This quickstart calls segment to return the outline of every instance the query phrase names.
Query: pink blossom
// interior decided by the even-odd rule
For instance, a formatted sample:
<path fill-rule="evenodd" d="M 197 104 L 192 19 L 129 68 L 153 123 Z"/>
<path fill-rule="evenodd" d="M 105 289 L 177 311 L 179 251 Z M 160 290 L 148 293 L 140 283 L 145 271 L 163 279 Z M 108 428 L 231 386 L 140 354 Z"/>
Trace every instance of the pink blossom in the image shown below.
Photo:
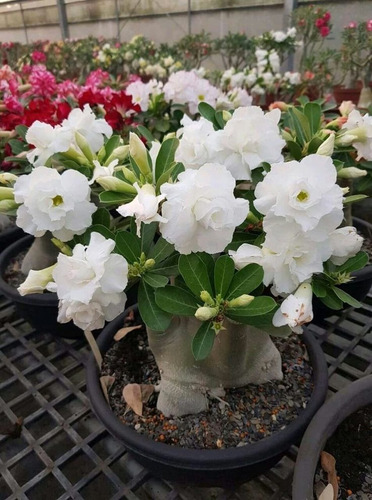
<path fill-rule="evenodd" d="M 44 97 L 51 97 L 52 94 L 54 94 L 57 88 L 56 80 L 53 74 L 46 70 L 45 66 L 41 65 L 38 65 L 33 67 L 29 78 L 29 82 L 32 86 L 32 90 L 29 91 L 29 95 L 36 95 Z"/>
<path fill-rule="evenodd" d="M 99 69 L 96 70 L 91 72 L 88 76 L 86 80 L 86 86 L 89 87 L 94 87 L 102 85 L 105 81 L 107 81 L 110 77 L 109 73 L 99 68 Z"/>
<path fill-rule="evenodd" d="M 367 24 L 367 29 L 368 31 L 372 31 L 372 19 L 371 19 L 367 22 L 366 26 Z"/>
<path fill-rule="evenodd" d="M 347 26 L 347 28 L 353 29 L 357 28 L 357 23 L 354 21 L 350 22 Z"/>
<path fill-rule="evenodd" d="M 66 80 L 56 85 L 58 86 L 57 87 L 57 94 L 58 98 L 60 98 L 64 99 L 68 97 L 72 97 L 76 99 L 77 99 L 79 94 L 81 90 L 81 87 L 77 84 L 70 80 Z"/>
<path fill-rule="evenodd" d="M 320 29 L 320 34 L 323 38 L 328 36 L 330 32 L 330 28 L 327 26 L 322 26 Z"/>
<path fill-rule="evenodd" d="M 9 81 L 12 79 L 16 78 L 16 76 L 15 72 L 11 69 L 9 65 L 3 65 L 0 69 L 0 80 L 4 80 Z"/>
<path fill-rule="evenodd" d="M 321 28 L 321 27 L 325 26 L 326 22 L 323 18 L 318 18 L 317 20 L 316 18 L 315 25 L 317 28 Z"/>
<path fill-rule="evenodd" d="M 24 111 L 23 110 L 23 107 L 19 101 L 12 95 L 10 95 L 4 98 L 4 103 L 8 111 L 15 112 L 15 113 Z"/>
<path fill-rule="evenodd" d="M 24 64 L 21 69 L 21 70 L 24 75 L 28 75 L 31 74 L 32 70 L 32 66 L 28 64 Z"/>
<path fill-rule="evenodd" d="M 34 64 L 35 63 L 42 63 L 46 61 L 46 54 L 40 51 L 33 51 L 31 54 L 31 58 Z"/>
<path fill-rule="evenodd" d="M 331 15 L 329 11 L 327 11 L 323 16 L 324 21 L 327 23 L 330 21 L 331 17 Z"/>

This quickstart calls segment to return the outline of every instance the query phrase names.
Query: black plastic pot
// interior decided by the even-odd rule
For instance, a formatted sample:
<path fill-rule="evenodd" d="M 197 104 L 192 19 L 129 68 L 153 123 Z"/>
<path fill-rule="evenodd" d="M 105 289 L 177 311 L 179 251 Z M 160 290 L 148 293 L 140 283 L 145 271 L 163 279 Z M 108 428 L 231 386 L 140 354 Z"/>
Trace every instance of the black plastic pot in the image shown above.
<path fill-rule="evenodd" d="M 0 252 L 4 251 L 10 245 L 14 242 L 25 236 L 25 235 L 24 231 L 20 228 L 16 226 L 12 226 L 7 228 L 0 232 Z"/>
<path fill-rule="evenodd" d="M 364 268 L 353 273 L 352 272 L 353 280 L 348 283 L 342 285 L 339 287 L 356 299 L 360 301 L 364 300 L 372 286 L 372 265 L 369 265 Z M 316 297 L 313 298 L 313 306 L 314 322 L 322 322 L 326 317 L 330 316 L 336 312 L 326 306 Z M 353 224 L 363 236 L 369 238 L 372 242 L 372 224 L 361 219 L 354 217 L 353 220 Z"/>
<path fill-rule="evenodd" d="M 311 333 L 307 332 L 303 335 L 313 369 L 314 389 L 309 403 L 296 420 L 292 422 L 283 430 L 256 443 L 241 447 L 219 450 L 197 450 L 180 448 L 156 442 L 139 434 L 131 428 L 125 425 L 115 416 L 103 395 L 99 380 L 99 373 L 97 365 L 92 355 L 88 361 L 87 370 L 87 387 L 93 409 L 98 418 L 113 436 L 124 444 L 127 449 L 132 453 L 136 460 L 146 467 L 154 475 L 169 480 L 203 486 L 223 486 L 227 487 L 244 482 L 258 475 L 275 465 L 292 445 L 299 442 L 310 420 L 325 399 L 328 385 L 328 373 L 324 355 L 319 345 Z M 122 326 L 123 320 L 128 310 L 105 327 L 98 338 L 98 345 L 103 355 L 112 344 L 112 339 L 117 330 Z"/>
<path fill-rule="evenodd" d="M 56 293 L 30 294 L 22 297 L 15 288 L 7 283 L 4 279 L 4 273 L 11 259 L 15 257 L 21 252 L 28 249 L 34 240 L 33 236 L 25 236 L 11 245 L 0 254 L 0 292 L 11 301 L 13 301 L 19 314 L 28 321 L 37 331 L 44 332 L 48 332 L 64 338 L 77 338 L 83 336 L 83 332 L 71 322 L 63 324 L 57 322 L 58 310 L 58 298 Z"/>
<path fill-rule="evenodd" d="M 313 491 L 314 477 L 320 454 L 327 441 L 333 434 L 337 428 L 347 417 L 365 406 L 372 404 L 372 375 L 368 375 L 352 383 L 335 394 L 327 403 L 322 406 L 313 419 L 306 432 L 301 443 L 296 463 L 293 482 L 292 496 L 292 500 L 314 500 Z"/>

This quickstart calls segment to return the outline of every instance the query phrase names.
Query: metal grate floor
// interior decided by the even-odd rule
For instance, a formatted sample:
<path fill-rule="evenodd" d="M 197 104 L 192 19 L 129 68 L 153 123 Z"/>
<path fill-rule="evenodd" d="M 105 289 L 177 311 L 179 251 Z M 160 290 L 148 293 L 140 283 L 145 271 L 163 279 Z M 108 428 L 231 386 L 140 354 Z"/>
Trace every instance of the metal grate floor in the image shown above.
<path fill-rule="evenodd" d="M 219 488 L 199 488 L 181 486 L 154 478 L 128 454 L 121 444 L 114 440 L 92 414 L 86 393 L 84 364 L 88 351 L 84 340 L 67 341 L 34 331 L 30 325 L 16 315 L 11 303 L 0 297 L 0 432 L 15 423 L 19 417 L 24 419 L 20 437 L 0 436 L 0 500 L 52 500 L 56 499 L 115 500 L 291 500 L 291 484 L 296 448 L 291 449 L 275 468 L 234 490 L 223 490 Z M 324 326 L 309 326 L 321 343 L 329 365 L 329 392 L 335 392 L 351 382 L 372 372 L 372 295 L 369 295 L 361 309 L 348 311 L 331 317 Z"/>

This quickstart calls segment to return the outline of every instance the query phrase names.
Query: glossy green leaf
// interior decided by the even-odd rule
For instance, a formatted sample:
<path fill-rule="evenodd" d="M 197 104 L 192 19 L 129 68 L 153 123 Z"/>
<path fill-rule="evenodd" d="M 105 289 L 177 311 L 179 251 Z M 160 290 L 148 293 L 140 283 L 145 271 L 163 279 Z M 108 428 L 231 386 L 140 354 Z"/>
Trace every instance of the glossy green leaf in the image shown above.
<path fill-rule="evenodd" d="M 234 263 L 232 259 L 227 255 L 223 255 L 218 258 L 215 264 L 214 273 L 214 279 L 215 291 L 216 295 L 219 294 L 224 298 L 226 293 L 228 290 L 234 275 Z"/>
<path fill-rule="evenodd" d="M 158 180 L 163 173 L 168 170 L 174 160 L 176 150 L 179 144 L 179 140 L 176 138 L 169 138 L 164 141 L 161 146 L 157 156 L 155 168 L 155 179 Z"/>
<path fill-rule="evenodd" d="M 127 231 L 121 231 L 116 234 L 115 240 L 116 244 L 115 251 L 125 257 L 128 262 L 132 264 L 139 259 L 141 253 L 141 249 L 140 242 L 139 238 L 133 234 Z"/>
<path fill-rule="evenodd" d="M 343 303 L 341 299 L 339 299 L 332 289 L 329 289 L 326 296 L 322 297 L 320 297 L 320 300 L 329 308 L 333 310 L 338 310 L 342 309 L 343 305 Z"/>
<path fill-rule="evenodd" d="M 160 237 L 152 248 L 148 254 L 148 258 L 154 259 L 156 263 L 160 263 L 169 257 L 175 252 L 174 245 L 165 240 L 164 238 Z"/>
<path fill-rule="evenodd" d="M 133 200 L 134 196 L 135 195 L 126 195 L 126 194 L 109 191 L 104 191 L 99 194 L 99 198 L 101 203 L 107 204 L 120 205 L 127 203 Z"/>
<path fill-rule="evenodd" d="M 355 299 L 349 294 L 343 290 L 339 288 L 335 287 L 331 287 L 333 291 L 341 301 L 353 307 L 358 308 L 362 306 L 362 305 L 359 301 Z"/>
<path fill-rule="evenodd" d="M 95 224 L 100 224 L 108 228 L 110 228 L 110 224 L 111 220 L 110 214 L 108 210 L 104 208 L 98 208 L 96 212 L 93 214 L 92 219 L 92 223 Z"/>
<path fill-rule="evenodd" d="M 248 306 L 240 307 L 228 308 L 226 315 L 230 318 L 245 324 L 245 319 L 254 316 L 260 316 L 271 312 L 277 305 L 275 301 L 272 297 L 262 296 L 257 296 Z"/>
<path fill-rule="evenodd" d="M 208 357 L 213 347 L 216 335 L 212 327 L 212 322 L 203 322 L 193 338 L 192 343 L 192 352 L 194 356 L 195 360 L 200 361 Z"/>
<path fill-rule="evenodd" d="M 146 256 L 150 251 L 150 249 L 153 243 L 156 232 L 158 227 L 158 223 L 157 222 L 153 222 L 149 224 L 146 224 L 142 223 L 141 226 L 141 251 L 145 253 Z"/>
<path fill-rule="evenodd" d="M 140 315 L 146 326 L 155 331 L 160 332 L 164 332 L 169 326 L 172 319 L 172 315 L 164 311 L 156 304 L 155 297 L 155 290 L 142 280 L 139 285 L 138 294 L 138 304 Z"/>
<path fill-rule="evenodd" d="M 307 102 L 304 107 L 304 114 L 308 120 L 309 125 L 310 129 L 310 134 L 313 135 L 318 131 L 321 125 L 322 110 L 320 105 L 314 102 Z"/>
<path fill-rule="evenodd" d="M 155 294 L 155 299 L 158 306 L 165 311 L 174 315 L 185 316 L 194 316 L 198 306 L 196 299 L 190 292 L 176 286 L 167 286 L 164 288 L 159 288 Z"/>
<path fill-rule="evenodd" d="M 243 294 L 248 294 L 257 288 L 262 282 L 264 274 L 262 267 L 256 264 L 249 264 L 235 274 L 233 278 L 226 297 L 229 300 L 236 298 Z"/>
<path fill-rule="evenodd" d="M 157 274 L 161 274 L 165 276 L 176 276 L 179 274 L 179 270 L 178 265 L 179 255 L 177 255 L 179 254 L 173 255 L 161 262 L 156 264 L 155 265 L 151 270 L 152 272 Z"/>
<path fill-rule="evenodd" d="M 149 285 L 154 288 L 160 288 L 164 287 L 168 284 L 169 280 L 168 278 L 162 275 L 149 272 L 146 272 L 142 277 L 143 280 Z"/>
<path fill-rule="evenodd" d="M 214 295 L 209 277 L 207 268 L 203 261 L 195 254 L 190 254 L 188 255 L 181 255 L 179 258 L 179 270 L 185 282 L 194 295 L 199 299 L 201 291 L 206 290 L 213 296 Z"/>
<path fill-rule="evenodd" d="M 341 272 L 343 273 L 345 272 L 350 273 L 357 270 L 361 269 L 366 266 L 369 260 L 368 254 L 366 252 L 360 251 L 354 256 L 349 259 L 343 264 L 341 266 L 337 267 L 337 272 Z"/>

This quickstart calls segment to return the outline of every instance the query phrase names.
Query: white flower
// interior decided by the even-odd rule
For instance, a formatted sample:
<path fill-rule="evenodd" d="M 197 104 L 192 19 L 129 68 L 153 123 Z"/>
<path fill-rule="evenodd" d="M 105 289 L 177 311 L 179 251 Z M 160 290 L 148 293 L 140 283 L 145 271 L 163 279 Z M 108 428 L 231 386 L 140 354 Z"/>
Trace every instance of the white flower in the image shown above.
<path fill-rule="evenodd" d="M 284 80 L 288 80 L 291 85 L 299 85 L 301 82 L 301 73 L 297 72 L 290 72 L 288 71 L 284 73 Z"/>
<path fill-rule="evenodd" d="M 279 131 L 278 124 L 281 114 L 279 109 L 275 109 L 265 114 L 262 109 L 256 106 L 249 106 L 236 109 L 224 129 L 213 134 L 208 140 L 207 146 L 210 152 L 210 161 L 222 164 L 228 169 L 236 180 L 251 180 L 251 171 L 259 166 L 261 162 L 265 162 L 274 163 L 282 160 L 281 151 L 286 142 L 281 138 Z"/>
<path fill-rule="evenodd" d="M 165 67 L 173 66 L 171 65 L 174 64 L 174 60 L 172 56 L 168 56 L 168 57 L 163 58 L 163 63 Z"/>
<path fill-rule="evenodd" d="M 275 42 L 279 43 L 284 41 L 285 40 L 287 39 L 288 33 L 287 34 L 282 31 L 274 31 L 276 32 L 271 32 L 271 34 Z"/>
<path fill-rule="evenodd" d="M 53 273 L 54 282 L 49 284 L 48 289 L 56 292 L 60 300 L 58 321 L 65 322 L 73 320 L 76 325 L 82 328 L 91 330 L 103 327 L 105 320 L 111 321 L 124 309 L 126 298 L 124 291 L 128 280 L 128 265 L 126 260 L 120 255 L 112 253 L 116 244 L 113 240 L 104 238 L 100 233 L 92 232 L 90 242 L 87 246 L 79 244 L 74 247 L 72 256 L 66 256 L 60 252 L 57 263 Z"/>
<path fill-rule="evenodd" d="M 363 117 L 360 112 L 356 110 L 354 110 L 349 113 L 347 122 L 341 128 L 347 130 L 347 135 L 353 136 L 352 141 L 353 146 L 356 148 L 358 155 L 357 159 L 358 161 L 363 158 L 369 161 L 372 160 L 372 115 L 365 114 Z"/>
<path fill-rule="evenodd" d="M 94 168 L 92 179 L 89 182 L 89 184 L 93 184 L 98 178 L 105 177 L 109 176 L 109 177 L 113 176 L 115 168 L 119 162 L 119 161 L 120 160 L 116 159 L 111 162 L 110 162 L 108 166 L 102 166 L 99 162 L 98 160 L 93 160 Z"/>
<path fill-rule="evenodd" d="M 150 95 L 159 95 L 162 91 L 162 82 L 159 82 L 155 79 L 151 79 L 148 83 L 144 83 L 140 80 L 130 83 L 126 89 L 126 93 L 132 97 L 132 103 L 139 105 L 142 111 L 147 111 L 149 106 L 150 100 Z"/>
<path fill-rule="evenodd" d="M 268 51 L 263 49 L 258 49 L 255 51 L 255 55 L 258 62 L 266 60 L 266 59 L 268 55 Z"/>
<path fill-rule="evenodd" d="M 198 170 L 187 170 L 178 176 L 178 182 L 174 184 L 166 183 L 161 186 L 161 193 L 167 195 L 162 207 L 162 214 L 169 222 L 160 224 L 160 230 L 164 238 L 175 245 L 176 250 L 183 254 L 188 254 L 192 252 L 205 251 L 212 254 L 222 251 L 231 240 L 235 228 L 243 222 L 249 210 L 249 203 L 245 200 L 235 198 L 233 193 L 235 186 L 235 182 L 232 176 L 222 165 L 214 164 L 206 164 Z"/>
<path fill-rule="evenodd" d="M 251 106 L 252 102 L 252 98 L 245 89 L 237 88 L 230 90 L 227 95 L 228 98 L 232 104 L 233 108 L 235 109 L 240 107 L 244 107 Z M 229 110 L 232 107 L 230 106 Z"/>
<path fill-rule="evenodd" d="M 354 109 L 355 111 L 356 105 L 351 101 L 342 101 L 342 102 L 338 109 L 339 109 L 339 111 L 342 116 L 348 116 Z"/>
<path fill-rule="evenodd" d="M 153 176 L 155 173 L 156 160 L 161 147 L 161 143 L 156 141 L 152 141 L 151 144 L 151 146 L 149 150 L 149 153 L 152 163 Z"/>
<path fill-rule="evenodd" d="M 137 228 L 137 236 L 140 236 L 141 223 L 149 224 L 150 223 L 156 221 L 165 223 L 168 220 L 158 214 L 159 205 L 165 198 L 164 194 L 156 196 L 154 187 L 150 184 L 145 184 L 140 188 L 137 182 L 133 184 L 138 193 L 132 202 L 120 206 L 117 210 L 122 217 L 135 216 Z"/>
<path fill-rule="evenodd" d="M 195 87 L 192 89 L 193 93 L 188 102 L 189 110 L 191 114 L 196 114 L 198 111 L 198 106 L 201 102 L 205 102 L 215 107 L 217 99 L 219 95 L 220 91 L 215 86 L 211 85 L 209 81 L 203 78 L 198 78 L 195 83 Z"/>
<path fill-rule="evenodd" d="M 59 126 L 54 128 L 50 125 L 36 120 L 29 128 L 26 134 L 26 142 L 36 147 L 27 153 L 27 159 L 36 167 L 38 167 L 45 164 L 48 159 L 55 153 L 64 152 L 68 150 L 73 142 L 73 135 L 70 131 L 66 130 Z"/>
<path fill-rule="evenodd" d="M 343 193 L 340 187 L 336 184 L 337 172 L 331 158 L 315 154 L 307 156 L 299 162 L 293 161 L 273 164 L 271 170 L 257 186 L 255 192 L 256 199 L 254 203 L 257 210 L 264 215 L 275 216 L 273 220 L 266 217 L 265 222 L 275 224 L 275 217 L 283 217 L 289 222 L 294 221 L 301 226 L 303 231 L 310 231 L 317 227 L 324 216 L 333 214 L 334 229 L 341 223 L 343 216 Z"/>
<path fill-rule="evenodd" d="M 337 229 L 330 234 L 330 239 L 332 247 L 332 252 L 331 261 L 336 265 L 341 265 L 360 251 L 363 242 L 363 238 L 359 235 L 358 235 L 355 227 L 348 226 Z"/>
<path fill-rule="evenodd" d="M 181 137 L 179 145 L 176 151 L 175 157 L 175 161 L 183 163 L 186 169 L 197 169 L 208 162 L 208 150 L 206 144 L 206 140 L 210 135 L 214 133 L 214 129 L 212 123 L 202 117 L 197 121 L 192 121 L 185 114 L 181 121 L 182 127 L 177 132 L 177 137 Z"/>
<path fill-rule="evenodd" d="M 297 31 L 295 27 L 292 27 L 287 30 L 287 37 L 295 38 L 297 33 Z"/>
<path fill-rule="evenodd" d="M 265 85 L 269 87 L 270 86 L 273 84 L 275 77 L 273 73 L 268 71 L 269 72 L 265 72 L 261 74 L 262 77 Z"/>
<path fill-rule="evenodd" d="M 275 51 L 271 51 L 269 55 L 269 62 L 271 66 L 273 72 L 275 73 L 279 72 L 280 68 L 280 59 L 278 53 Z"/>
<path fill-rule="evenodd" d="M 97 119 L 90 107 L 89 104 L 85 104 L 83 110 L 76 108 L 71 111 L 67 119 L 62 122 L 63 129 L 70 131 L 74 134 L 78 131 L 87 141 L 91 150 L 95 152 L 100 150 L 104 143 L 104 135 L 108 138 L 112 136 L 112 127 L 103 119 Z"/>
<path fill-rule="evenodd" d="M 46 268 L 41 270 L 30 270 L 26 279 L 17 289 L 20 295 L 24 296 L 28 294 L 38 293 L 42 293 L 46 288 L 49 282 L 52 281 L 52 273 L 54 269 L 55 265 Z"/>
<path fill-rule="evenodd" d="M 92 223 L 92 214 L 96 211 L 97 207 L 89 201 L 90 197 L 90 189 L 87 178 L 82 174 L 74 170 L 67 170 L 60 174 L 54 169 L 41 166 L 34 170 L 28 175 L 21 175 L 14 186 L 14 193 L 15 201 L 21 204 L 17 212 L 17 225 L 26 232 L 35 236 L 43 236 L 46 231 L 50 231 L 56 237 L 64 241 L 69 241 L 74 235 L 83 233 Z"/>
<path fill-rule="evenodd" d="M 234 88 L 237 87 L 242 87 L 244 83 L 245 79 L 245 75 L 243 72 L 239 72 L 232 75 L 230 81 L 230 86 Z"/>
<path fill-rule="evenodd" d="M 309 322 L 313 319 L 312 300 L 312 286 L 308 283 L 303 283 L 296 291 L 293 295 L 289 295 L 282 303 L 279 309 L 275 313 L 273 319 L 273 325 L 276 327 L 280 327 L 286 325 L 290 327 L 293 332 L 300 334 L 302 333 L 302 325 Z"/>

